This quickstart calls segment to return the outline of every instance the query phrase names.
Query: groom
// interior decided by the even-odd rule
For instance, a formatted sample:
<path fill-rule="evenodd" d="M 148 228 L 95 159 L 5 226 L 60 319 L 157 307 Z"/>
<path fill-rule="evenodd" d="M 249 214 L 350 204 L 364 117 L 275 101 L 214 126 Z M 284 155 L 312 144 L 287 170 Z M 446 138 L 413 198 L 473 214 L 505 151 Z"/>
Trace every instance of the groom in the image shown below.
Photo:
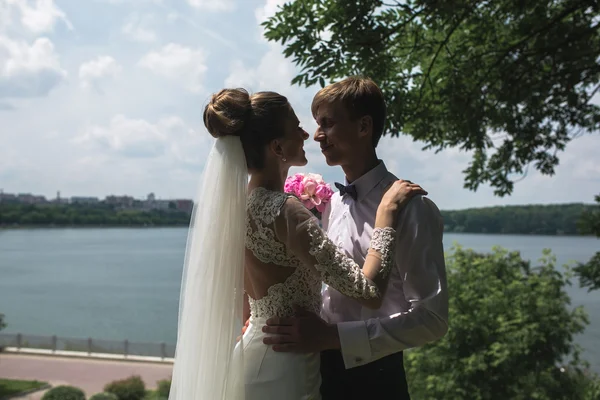
<path fill-rule="evenodd" d="M 370 310 L 328 286 L 324 290 L 321 316 L 299 310 L 295 318 L 274 318 L 268 321 L 263 330 L 274 335 L 263 340 L 276 351 L 289 352 L 308 352 L 321 351 L 322 396 L 324 400 L 373 398 L 408 400 L 409 396 L 403 363 L 403 350 L 418 347 L 441 338 L 446 334 L 448 323 L 448 299 L 442 239 L 443 225 L 439 210 L 431 200 L 421 196 L 415 196 L 400 213 L 397 223 L 396 267 L 392 273 L 382 306 L 379 310 Z M 372 233 L 378 205 L 387 186 L 397 179 L 376 156 L 376 148 L 384 129 L 386 108 L 382 92 L 372 80 L 359 77 L 350 77 L 320 90 L 313 99 L 312 112 L 318 126 L 314 138 L 319 144 L 329 166 L 341 166 L 346 178 L 345 184 L 335 183 L 339 190 L 332 198 L 329 207 L 323 214 L 323 226 L 331 240 L 340 247 L 360 265 L 364 264 Z"/>

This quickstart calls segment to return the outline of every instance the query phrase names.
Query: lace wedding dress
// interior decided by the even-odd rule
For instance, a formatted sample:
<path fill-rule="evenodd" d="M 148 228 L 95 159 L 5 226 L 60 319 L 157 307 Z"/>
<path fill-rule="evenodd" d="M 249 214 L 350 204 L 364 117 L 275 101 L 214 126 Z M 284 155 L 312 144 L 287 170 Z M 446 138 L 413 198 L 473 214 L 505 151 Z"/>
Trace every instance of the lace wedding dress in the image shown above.
<path fill-rule="evenodd" d="M 261 330 L 268 318 L 276 316 L 283 317 L 292 316 L 295 305 L 316 313 L 320 310 L 322 281 L 348 296 L 359 299 L 373 299 L 381 296 L 378 286 L 364 276 L 360 266 L 336 247 L 319 227 L 318 220 L 295 198 L 282 193 L 257 188 L 249 194 L 247 203 L 245 273 L 245 290 L 248 295 L 250 311 L 250 323 L 241 343 L 236 348 L 236 352 L 243 351 L 245 394 L 245 400 L 285 399 L 290 400 L 320 399 L 320 357 L 319 353 L 303 354 L 273 352 L 271 347 L 263 344 L 264 334 Z M 394 230 L 390 228 L 381 229 L 375 228 L 369 252 L 380 262 L 379 272 L 382 278 L 386 277 L 393 263 Z"/>

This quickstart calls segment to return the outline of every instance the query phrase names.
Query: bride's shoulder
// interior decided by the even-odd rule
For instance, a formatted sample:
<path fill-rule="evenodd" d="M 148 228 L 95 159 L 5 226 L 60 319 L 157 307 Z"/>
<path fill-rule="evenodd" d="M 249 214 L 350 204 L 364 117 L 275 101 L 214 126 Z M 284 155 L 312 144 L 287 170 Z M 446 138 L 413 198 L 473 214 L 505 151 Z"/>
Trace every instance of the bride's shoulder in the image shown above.
<path fill-rule="evenodd" d="M 281 192 L 269 190 L 263 187 L 257 187 L 250 192 L 248 196 L 248 203 L 258 203 L 267 201 L 268 202 L 279 203 L 283 204 L 289 196 L 288 194 Z"/>
<path fill-rule="evenodd" d="M 287 201 L 290 199 L 290 195 L 282 192 L 273 191 L 260 187 L 253 189 L 248 198 L 248 212 L 254 216 L 262 220 L 266 223 L 272 222 L 280 214 L 282 209 L 286 206 Z"/>

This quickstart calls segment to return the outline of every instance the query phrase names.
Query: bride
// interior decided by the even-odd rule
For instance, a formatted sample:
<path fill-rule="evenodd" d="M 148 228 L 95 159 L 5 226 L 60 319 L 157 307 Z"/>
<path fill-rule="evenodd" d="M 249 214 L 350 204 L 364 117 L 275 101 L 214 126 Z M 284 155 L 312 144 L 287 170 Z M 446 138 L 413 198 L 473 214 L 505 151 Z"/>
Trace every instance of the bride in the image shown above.
<path fill-rule="evenodd" d="M 384 295 L 388 274 L 392 264 L 395 232 L 392 227 L 398 211 L 413 195 L 425 193 L 418 185 L 403 181 L 396 181 L 384 195 L 379 208 L 368 255 L 362 268 L 337 248 L 320 228 L 318 221 L 296 198 L 282 192 L 289 167 L 307 165 L 303 144 L 308 137 L 286 98 L 274 92 L 260 92 L 250 96 L 244 89 L 224 89 L 214 95 L 204 111 L 204 123 L 209 132 L 216 140 L 207 160 L 191 220 L 181 288 L 177 346 L 169 400 L 207 400 L 320 399 L 319 354 L 276 353 L 261 341 L 266 334 L 261 331 L 267 318 L 291 316 L 295 305 L 319 313 L 322 281 L 369 307 L 378 308 Z M 250 318 L 250 323 L 240 341 L 235 342 L 244 321 Z"/>

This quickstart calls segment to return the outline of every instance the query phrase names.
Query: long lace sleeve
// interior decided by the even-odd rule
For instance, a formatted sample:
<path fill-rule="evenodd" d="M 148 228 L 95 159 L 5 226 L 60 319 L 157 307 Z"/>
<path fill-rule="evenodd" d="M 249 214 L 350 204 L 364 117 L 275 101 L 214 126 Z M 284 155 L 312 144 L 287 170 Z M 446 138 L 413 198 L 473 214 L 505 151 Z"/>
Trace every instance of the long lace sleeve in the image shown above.
<path fill-rule="evenodd" d="M 362 269 L 354 260 L 347 256 L 330 240 L 319 226 L 318 220 L 296 199 L 289 199 L 284 206 L 281 213 L 275 222 L 275 227 L 278 238 L 286 245 L 287 249 L 320 276 L 321 280 L 347 296 L 360 300 L 381 299 L 386 285 L 389 272 L 393 265 L 394 259 L 393 255 L 395 238 L 395 232 L 393 228 L 375 229 L 371 242 L 371 247 Z"/>

